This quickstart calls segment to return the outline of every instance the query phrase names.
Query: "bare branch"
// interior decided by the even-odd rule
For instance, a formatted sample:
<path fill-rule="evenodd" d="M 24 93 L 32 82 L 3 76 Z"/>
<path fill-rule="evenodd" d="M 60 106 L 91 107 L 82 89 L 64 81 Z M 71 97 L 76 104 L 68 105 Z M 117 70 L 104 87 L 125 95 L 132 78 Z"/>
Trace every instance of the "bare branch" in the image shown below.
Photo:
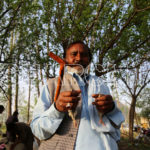
<path fill-rule="evenodd" d="M 8 99 L 7 93 L 6 92 L 1 85 L 0 88 L 3 92 L 7 99 Z"/>
<path fill-rule="evenodd" d="M 144 82 L 146 83 L 141 87 L 139 91 L 136 95 L 137 98 L 141 92 L 150 82 L 150 80 L 146 81 L 148 82 Z"/>
<path fill-rule="evenodd" d="M 133 94 L 130 87 L 129 86 L 124 78 L 121 76 L 121 79 L 126 86 L 129 91 L 132 96 Z"/>
<path fill-rule="evenodd" d="M 133 83 L 134 87 L 133 89 L 134 91 L 134 95 L 136 95 L 136 91 L 138 87 L 139 75 L 139 68 L 140 66 L 136 68 L 136 71 L 134 81 L 134 85 Z"/>
<path fill-rule="evenodd" d="M 149 73 L 150 71 L 148 71 L 145 77 L 143 86 L 141 87 L 136 95 L 138 97 L 142 90 L 150 83 L 150 78 L 147 82 L 147 79 L 149 75 Z"/>

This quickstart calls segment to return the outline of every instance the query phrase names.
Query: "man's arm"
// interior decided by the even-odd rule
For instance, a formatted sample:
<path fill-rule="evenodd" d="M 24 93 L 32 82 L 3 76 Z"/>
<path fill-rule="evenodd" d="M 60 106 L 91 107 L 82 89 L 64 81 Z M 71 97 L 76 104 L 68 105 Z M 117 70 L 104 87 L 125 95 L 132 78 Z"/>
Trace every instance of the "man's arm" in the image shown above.
<path fill-rule="evenodd" d="M 121 111 L 117 108 L 117 104 L 115 102 L 115 106 L 113 110 L 106 114 L 106 115 L 110 121 L 112 125 L 116 128 L 120 128 L 122 121 L 123 123 L 125 119 Z"/>
<path fill-rule="evenodd" d="M 55 107 L 54 104 L 51 104 L 50 96 L 49 94 L 48 87 L 46 86 L 44 86 L 41 92 L 41 94 L 38 100 L 38 102 L 34 110 L 33 114 L 33 118 L 31 124 L 30 124 L 33 134 L 41 140 L 49 138 L 54 134 L 62 121 L 65 114 L 63 112 L 59 112 Z"/>
<path fill-rule="evenodd" d="M 120 128 L 122 122 L 124 122 L 124 116 L 123 116 L 121 111 L 117 108 L 117 106 L 115 102 L 110 94 L 110 90 L 109 90 L 108 86 L 107 86 L 103 83 L 104 84 L 100 84 L 100 90 L 101 96 L 99 97 L 98 95 L 100 94 L 95 94 L 94 93 L 93 98 L 95 98 L 95 102 L 92 104 L 96 105 L 97 108 L 99 112 L 103 113 L 110 121 L 111 124 L 116 128 Z"/>

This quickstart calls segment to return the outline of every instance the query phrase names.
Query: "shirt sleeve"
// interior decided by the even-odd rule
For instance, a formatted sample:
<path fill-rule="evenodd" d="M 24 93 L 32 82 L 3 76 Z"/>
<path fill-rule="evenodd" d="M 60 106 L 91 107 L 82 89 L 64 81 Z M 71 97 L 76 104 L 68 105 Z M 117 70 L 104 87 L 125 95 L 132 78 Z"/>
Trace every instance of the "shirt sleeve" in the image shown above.
<path fill-rule="evenodd" d="M 121 111 L 117 108 L 117 104 L 115 102 L 115 106 L 114 109 L 110 112 L 106 114 L 107 118 L 109 119 L 111 123 L 114 127 L 119 128 L 120 127 L 122 122 L 124 122 L 124 120 L 125 120 L 123 115 Z M 110 95 L 110 91 L 107 85 L 103 84 L 101 86 L 101 93 L 103 94 Z"/>
<path fill-rule="evenodd" d="M 110 112 L 105 115 L 108 117 L 112 124 L 115 124 L 113 125 L 117 127 L 115 128 L 119 128 L 120 127 L 122 122 L 124 122 L 125 119 L 122 113 L 117 107 L 116 102 L 115 105 L 114 109 Z"/>
<path fill-rule="evenodd" d="M 34 109 L 33 113 L 33 117 L 32 121 L 30 125 L 32 131 L 35 136 L 41 140 L 43 140 L 51 137 L 56 131 L 62 121 L 64 117 L 65 113 L 60 112 L 55 108 L 54 104 L 51 104 L 51 102 L 49 92 L 47 85 L 45 85 L 42 90 L 41 93 L 40 98 L 39 96 L 38 102 L 35 108 Z"/>

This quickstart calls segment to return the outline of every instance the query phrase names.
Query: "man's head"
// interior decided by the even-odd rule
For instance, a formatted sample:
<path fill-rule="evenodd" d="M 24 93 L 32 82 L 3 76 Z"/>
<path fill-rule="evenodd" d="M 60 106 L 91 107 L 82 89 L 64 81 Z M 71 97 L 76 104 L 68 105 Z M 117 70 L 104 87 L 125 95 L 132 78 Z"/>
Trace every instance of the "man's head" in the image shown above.
<path fill-rule="evenodd" d="M 19 114 L 17 110 L 13 112 L 13 116 L 18 116 L 18 114 Z"/>
<path fill-rule="evenodd" d="M 77 67 L 74 65 L 78 64 L 83 66 L 83 68 L 86 68 L 89 64 L 91 61 L 92 57 L 89 47 L 81 41 L 78 41 L 74 42 L 70 44 L 69 44 L 64 53 L 64 57 L 66 62 L 71 65 L 72 64 L 73 66 L 71 67 Z"/>
<path fill-rule="evenodd" d="M 3 112 L 5 109 L 3 105 L 0 105 L 0 114 L 3 113 Z"/>

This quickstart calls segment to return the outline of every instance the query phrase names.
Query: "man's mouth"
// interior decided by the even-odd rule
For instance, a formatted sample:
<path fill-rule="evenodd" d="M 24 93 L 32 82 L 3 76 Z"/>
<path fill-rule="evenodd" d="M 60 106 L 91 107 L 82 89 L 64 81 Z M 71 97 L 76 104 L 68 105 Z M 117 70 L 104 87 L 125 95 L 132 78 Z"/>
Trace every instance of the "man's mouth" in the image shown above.
<path fill-rule="evenodd" d="M 84 69 L 82 65 L 76 64 L 74 65 L 68 65 L 67 68 L 68 71 L 76 73 L 80 75 L 82 75 L 84 73 Z"/>

